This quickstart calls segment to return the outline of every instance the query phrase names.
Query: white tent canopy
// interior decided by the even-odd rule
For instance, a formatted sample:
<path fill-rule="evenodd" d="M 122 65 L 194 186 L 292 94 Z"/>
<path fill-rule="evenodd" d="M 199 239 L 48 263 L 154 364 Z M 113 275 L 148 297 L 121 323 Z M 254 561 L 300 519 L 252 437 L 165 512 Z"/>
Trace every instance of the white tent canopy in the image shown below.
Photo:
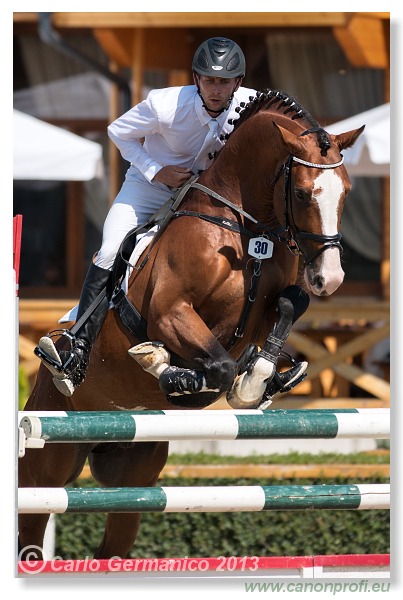
<path fill-rule="evenodd" d="M 13 178 L 17 180 L 76 181 L 88 181 L 94 178 L 103 178 L 102 149 L 101 145 L 23 113 L 13 110 Z"/>
<path fill-rule="evenodd" d="M 365 129 L 352 148 L 347 149 L 343 151 L 346 166 L 349 174 L 353 176 L 376 177 L 389 176 L 390 170 L 390 104 L 388 103 L 338 122 L 326 127 L 326 131 L 332 134 L 337 134 L 353 130 L 365 125 Z"/>

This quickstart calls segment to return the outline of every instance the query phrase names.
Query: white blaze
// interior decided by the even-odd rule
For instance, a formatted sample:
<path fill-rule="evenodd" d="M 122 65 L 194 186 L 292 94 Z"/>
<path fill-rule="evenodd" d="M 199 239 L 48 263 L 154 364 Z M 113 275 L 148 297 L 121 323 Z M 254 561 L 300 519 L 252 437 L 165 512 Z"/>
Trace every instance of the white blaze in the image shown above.
<path fill-rule="evenodd" d="M 333 235 L 337 234 L 337 218 L 339 205 L 344 189 L 342 181 L 339 175 L 332 169 L 327 169 L 320 174 L 314 182 L 313 197 L 317 202 L 321 219 L 323 235 Z"/>
<path fill-rule="evenodd" d="M 338 234 L 338 214 L 339 206 L 344 190 L 342 180 L 335 170 L 331 169 L 326 169 L 317 178 L 314 183 L 313 198 L 317 203 L 320 216 L 323 235 L 331 236 Z M 329 295 L 333 293 L 343 281 L 344 275 L 340 262 L 340 254 L 337 247 L 326 249 L 319 257 L 321 264 L 317 272 L 315 268 L 315 275 L 320 275 L 323 279 L 323 286 L 319 293 L 326 291 Z"/>

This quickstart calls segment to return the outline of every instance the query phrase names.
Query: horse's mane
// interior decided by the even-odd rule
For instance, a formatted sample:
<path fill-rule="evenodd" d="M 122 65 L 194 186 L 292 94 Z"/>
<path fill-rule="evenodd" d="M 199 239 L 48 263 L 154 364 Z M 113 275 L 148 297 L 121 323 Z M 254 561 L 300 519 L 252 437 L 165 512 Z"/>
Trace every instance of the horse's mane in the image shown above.
<path fill-rule="evenodd" d="M 263 110 L 273 109 L 277 112 L 281 112 L 284 116 L 290 114 L 291 120 L 302 119 L 308 123 L 309 129 L 316 133 L 320 149 L 325 152 L 330 146 L 330 142 L 326 133 L 319 124 L 306 109 L 302 107 L 296 99 L 283 91 L 266 89 L 267 90 L 257 92 L 255 97 L 251 96 L 248 103 L 240 102 L 240 108 L 235 109 L 240 115 L 238 119 L 230 119 L 229 122 L 234 125 L 233 132 L 243 123 L 252 116 Z M 228 138 L 230 134 L 226 136 Z"/>

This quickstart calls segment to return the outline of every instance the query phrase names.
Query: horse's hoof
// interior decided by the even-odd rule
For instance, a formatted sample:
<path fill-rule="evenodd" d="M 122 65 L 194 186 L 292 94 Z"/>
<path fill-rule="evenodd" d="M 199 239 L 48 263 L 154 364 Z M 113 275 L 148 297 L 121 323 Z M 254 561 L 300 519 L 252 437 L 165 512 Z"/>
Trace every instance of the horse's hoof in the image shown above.
<path fill-rule="evenodd" d="M 275 370 L 275 365 L 261 356 L 257 355 L 259 357 L 254 362 L 251 372 L 245 371 L 236 379 L 234 384 L 227 394 L 227 401 L 230 406 L 235 409 L 243 409 L 256 408 L 266 389 L 268 381 L 273 377 Z"/>
<path fill-rule="evenodd" d="M 133 347 L 128 350 L 129 355 L 147 372 L 151 373 L 154 377 L 159 378 L 163 371 L 170 366 L 170 355 L 161 342 L 144 342 Z"/>
<path fill-rule="evenodd" d="M 58 390 L 60 392 L 64 395 L 68 397 L 72 396 L 75 390 L 75 386 L 74 385 L 69 379 L 65 377 L 61 379 L 54 376 L 53 381 L 53 382 L 55 386 Z"/>

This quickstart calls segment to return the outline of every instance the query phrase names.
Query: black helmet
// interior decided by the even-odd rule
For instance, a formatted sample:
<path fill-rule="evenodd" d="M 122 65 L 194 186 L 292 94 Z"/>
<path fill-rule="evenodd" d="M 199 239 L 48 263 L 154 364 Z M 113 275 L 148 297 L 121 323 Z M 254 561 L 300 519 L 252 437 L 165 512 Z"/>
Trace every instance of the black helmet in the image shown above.
<path fill-rule="evenodd" d="M 216 77 L 231 78 L 241 77 L 245 76 L 246 67 L 244 54 L 238 44 L 231 40 L 226 38 L 211 38 L 201 44 L 195 53 L 192 64 L 192 70 L 201 75 Z"/>

